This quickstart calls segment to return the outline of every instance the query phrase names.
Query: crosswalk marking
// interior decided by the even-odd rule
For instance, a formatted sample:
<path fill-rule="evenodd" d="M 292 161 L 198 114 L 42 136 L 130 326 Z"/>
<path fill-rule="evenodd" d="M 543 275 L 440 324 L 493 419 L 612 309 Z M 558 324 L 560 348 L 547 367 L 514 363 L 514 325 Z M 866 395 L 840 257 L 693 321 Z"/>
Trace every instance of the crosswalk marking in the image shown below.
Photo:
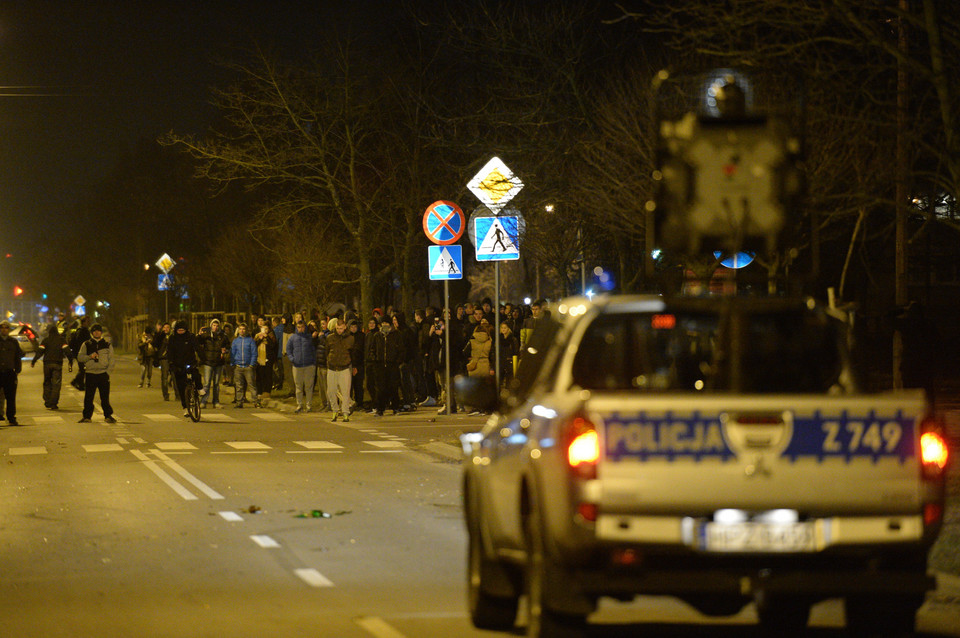
<path fill-rule="evenodd" d="M 310 450 L 325 449 L 342 449 L 344 446 L 327 441 L 293 441 L 293 443 Z"/>
<path fill-rule="evenodd" d="M 224 441 L 225 444 L 237 450 L 267 450 L 272 449 L 270 446 L 258 441 Z"/>
<path fill-rule="evenodd" d="M 236 422 L 238 420 L 226 414 L 215 412 L 210 412 L 204 411 L 201 415 L 201 421 L 220 422 Z"/>
<path fill-rule="evenodd" d="M 253 415 L 263 420 L 272 422 L 291 421 L 291 418 L 279 413 L 271 412 L 254 412 Z"/>
<path fill-rule="evenodd" d="M 33 418 L 34 422 L 38 424 L 55 423 L 62 423 L 66 420 L 61 416 L 34 416 Z"/>
<path fill-rule="evenodd" d="M 12 456 L 23 455 L 32 455 L 47 454 L 49 450 L 44 446 L 38 446 L 34 447 L 19 447 L 9 448 L 8 455 Z"/>
<path fill-rule="evenodd" d="M 244 519 L 238 514 L 234 512 L 230 511 L 222 511 L 218 514 L 225 520 L 231 522 L 242 522 Z"/>
<path fill-rule="evenodd" d="M 380 441 L 364 441 L 365 444 L 371 445 L 375 447 L 382 448 L 394 448 L 403 447 L 403 443 L 399 441 L 389 440 L 382 440 Z"/>
<path fill-rule="evenodd" d="M 180 421 L 182 417 L 178 417 L 170 414 L 143 414 L 144 417 L 153 421 L 163 422 L 167 422 Z"/>
<path fill-rule="evenodd" d="M 82 445 L 84 450 L 89 453 L 104 452 L 123 451 L 124 449 L 121 445 L 114 443 L 109 444 L 92 444 Z"/>
<path fill-rule="evenodd" d="M 163 451 L 184 450 L 195 450 L 199 448 L 188 442 L 178 441 L 176 442 L 159 442 L 154 444 L 156 448 Z"/>

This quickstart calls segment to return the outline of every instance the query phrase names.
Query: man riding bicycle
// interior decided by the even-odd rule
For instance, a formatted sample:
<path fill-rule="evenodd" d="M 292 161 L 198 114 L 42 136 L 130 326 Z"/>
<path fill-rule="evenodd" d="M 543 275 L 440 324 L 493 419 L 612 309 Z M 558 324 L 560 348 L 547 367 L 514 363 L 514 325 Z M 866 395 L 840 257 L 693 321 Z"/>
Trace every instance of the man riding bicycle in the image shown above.
<path fill-rule="evenodd" d="M 188 374 L 200 397 L 204 395 L 205 391 L 202 386 L 202 380 L 198 368 L 198 342 L 196 336 L 188 331 L 186 321 L 180 320 L 177 324 L 173 335 L 169 337 L 167 354 L 170 367 L 173 374 L 175 390 L 183 408 L 185 417 L 190 416 L 185 391 Z"/>

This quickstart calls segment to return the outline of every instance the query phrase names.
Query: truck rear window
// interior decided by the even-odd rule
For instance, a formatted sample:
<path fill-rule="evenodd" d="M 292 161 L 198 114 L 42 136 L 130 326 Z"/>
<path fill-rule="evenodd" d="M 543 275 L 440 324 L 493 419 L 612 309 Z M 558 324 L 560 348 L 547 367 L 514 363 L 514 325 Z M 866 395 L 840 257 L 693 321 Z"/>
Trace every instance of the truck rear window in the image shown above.
<path fill-rule="evenodd" d="M 825 393 L 837 382 L 843 363 L 840 335 L 834 321 L 815 313 L 786 312 L 759 314 L 720 314 L 687 312 L 605 314 L 598 317 L 588 327 L 575 358 L 573 371 L 574 383 L 586 389 L 650 392 L 705 391 L 726 391 L 742 393 Z"/>

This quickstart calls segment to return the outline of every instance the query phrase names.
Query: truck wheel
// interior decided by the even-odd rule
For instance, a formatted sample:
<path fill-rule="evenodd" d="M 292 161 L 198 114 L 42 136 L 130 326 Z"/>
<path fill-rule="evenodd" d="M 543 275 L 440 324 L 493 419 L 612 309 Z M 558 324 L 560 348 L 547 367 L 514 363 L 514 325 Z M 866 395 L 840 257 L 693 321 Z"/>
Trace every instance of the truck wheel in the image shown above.
<path fill-rule="evenodd" d="M 534 507 L 532 512 L 525 518 L 524 525 L 527 548 L 527 559 L 525 569 L 525 585 L 528 602 L 528 622 L 526 634 L 528 638 L 580 638 L 586 633 L 586 616 L 559 612 L 551 609 L 549 600 L 545 599 L 544 591 L 548 571 L 556 572 L 550 569 L 550 558 L 545 553 L 543 525 L 539 514 Z"/>
<path fill-rule="evenodd" d="M 923 602 L 923 597 L 906 596 L 908 597 L 852 597 L 845 599 L 844 604 L 846 617 L 847 633 L 854 638 L 868 638 L 883 637 L 888 638 L 912 636 L 914 632 L 916 613 Z"/>
<path fill-rule="evenodd" d="M 761 594 L 756 601 L 757 613 L 763 636 L 796 636 L 802 634 L 808 623 L 811 605 L 807 601 L 791 599 L 771 597 Z"/>
<path fill-rule="evenodd" d="M 484 591 L 485 581 L 489 581 L 489 571 L 499 567 L 484 556 L 479 526 L 471 521 L 468 531 L 469 542 L 468 547 L 468 568 L 467 572 L 468 588 L 468 603 L 471 620 L 474 626 L 481 629 L 506 630 L 513 628 L 516 619 L 519 601 L 519 596 L 493 596 Z"/>

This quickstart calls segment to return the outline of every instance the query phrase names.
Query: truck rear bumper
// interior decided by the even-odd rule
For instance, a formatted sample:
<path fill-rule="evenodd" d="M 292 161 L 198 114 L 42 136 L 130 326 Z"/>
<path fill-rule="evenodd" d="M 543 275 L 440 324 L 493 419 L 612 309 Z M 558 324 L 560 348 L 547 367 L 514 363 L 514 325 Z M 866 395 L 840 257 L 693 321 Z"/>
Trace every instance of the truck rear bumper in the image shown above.
<path fill-rule="evenodd" d="M 646 570 L 630 574 L 612 572 L 580 572 L 575 580 L 579 583 L 582 593 L 594 596 L 604 595 L 627 598 L 637 595 L 665 595 L 681 597 L 704 595 L 718 595 L 735 597 L 752 598 L 760 591 L 776 595 L 804 596 L 814 600 L 851 595 L 868 596 L 923 594 L 936 586 L 935 578 L 926 574 L 910 571 L 779 571 L 763 569 L 753 572 L 742 570 L 711 570 L 687 572 L 674 571 Z"/>

